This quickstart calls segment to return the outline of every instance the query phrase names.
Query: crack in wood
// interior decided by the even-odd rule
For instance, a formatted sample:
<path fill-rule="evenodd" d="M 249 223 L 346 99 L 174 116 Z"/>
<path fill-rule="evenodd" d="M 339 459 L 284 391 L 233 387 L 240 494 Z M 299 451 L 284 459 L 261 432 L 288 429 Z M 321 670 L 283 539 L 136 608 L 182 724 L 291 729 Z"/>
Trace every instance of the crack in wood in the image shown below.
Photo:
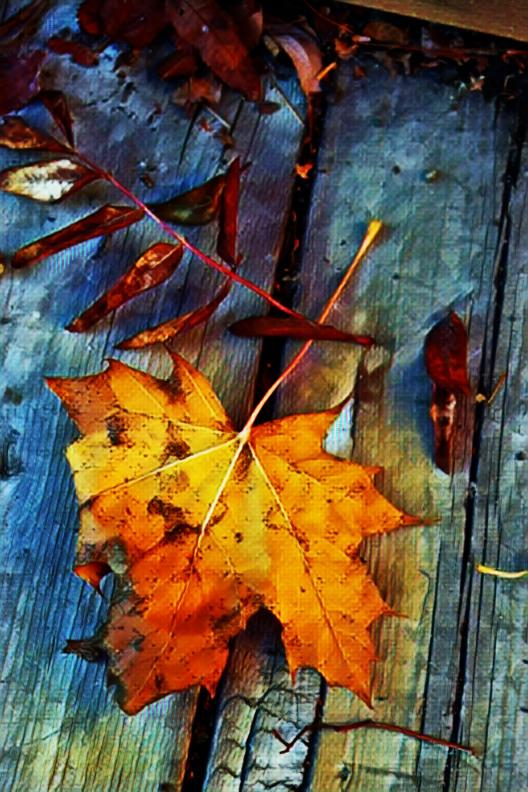
<path fill-rule="evenodd" d="M 491 312 L 491 331 L 485 334 L 477 392 L 489 392 L 496 375 L 495 370 L 503 316 L 503 311 L 508 271 L 508 256 L 512 228 L 510 211 L 513 193 L 520 172 L 523 146 L 527 133 L 526 114 L 528 107 L 528 90 L 526 89 L 517 107 L 517 125 L 512 135 L 505 172 L 495 261 L 494 296 Z M 471 568 L 471 553 L 475 522 L 481 446 L 486 409 L 484 404 L 477 404 L 475 412 L 471 461 L 469 473 L 468 492 L 465 509 L 466 514 L 461 564 L 460 591 L 458 616 L 459 634 L 458 669 L 451 705 L 452 723 L 449 740 L 455 742 L 459 741 L 463 724 L 462 714 L 467 685 L 472 680 L 468 674 L 469 642 L 472 628 L 471 611 L 474 574 Z M 449 792 L 453 776 L 461 758 L 451 750 L 447 756 L 444 772 L 442 792 Z"/>

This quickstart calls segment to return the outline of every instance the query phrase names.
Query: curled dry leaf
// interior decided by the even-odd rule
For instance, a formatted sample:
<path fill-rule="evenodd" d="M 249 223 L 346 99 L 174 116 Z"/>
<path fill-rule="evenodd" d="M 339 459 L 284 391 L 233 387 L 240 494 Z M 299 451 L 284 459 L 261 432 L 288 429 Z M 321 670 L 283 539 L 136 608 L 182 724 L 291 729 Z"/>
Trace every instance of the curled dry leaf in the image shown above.
<path fill-rule="evenodd" d="M 202 225 L 211 222 L 219 213 L 222 196 L 224 190 L 226 175 L 222 174 L 213 178 L 201 185 L 164 202 L 155 204 L 149 204 L 149 208 L 153 210 L 157 216 L 164 220 L 183 225 Z"/>
<path fill-rule="evenodd" d="M 166 343 L 186 331 L 205 323 L 213 314 L 227 296 L 232 286 L 232 281 L 228 279 L 212 300 L 199 308 L 175 318 L 162 323 L 155 327 L 141 332 L 117 344 L 117 349 L 139 349 L 159 343 Z"/>
<path fill-rule="evenodd" d="M 143 253 L 128 271 L 106 292 L 91 306 L 70 324 L 66 329 L 71 332 L 84 332 L 88 330 L 102 318 L 139 294 L 160 284 L 172 275 L 179 264 L 183 253 L 183 246 L 164 243 L 156 243 Z"/>
<path fill-rule="evenodd" d="M 61 200 L 64 196 L 77 191 L 96 179 L 100 178 L 97 173 L 81 164 L 66 158 L 33 163 L 8 169 L 0 172 L 0 190 L 16 194 L 42 202 L 55 202 Z"/>
<path fill-rule="evenodd" d="M 8 55 L 0 54 L 0 116 L 22 108 L 39 92 L 39 83 L 40 71 L 45 55 L 43 51 L 36 51 L 26 56 L 21 56 L 13 52 Z"/>
<path fill-rule="evenodd" d="M 383 600 L 359 556 L 359 546 L 366 537 L 421 522 L 397 509 L 376 490 L 373 480 L 378 468 L 367 468 L 332 456 L 321 448 L 326 433 L 337 414 L 336 410 L 288 417 L 237 432 L 207 380 L 180 357 L 175 356 L 172 380 L 162 381 L 113 360 L 104 373 L 80 379 L 51 379 L 48 386 L 60 397 L 83 435 L 68 451 L 81 510 L 76 571 L 91 563 L 108 564 L 120 578 L 119 593 L 99 642 L 110 657 L 111 674 L 119 686 L 118 701 L 126 712 L 133 713 L 168 693 L 201 683 L 213 694 L 226 662 L 229 643 L 259 608 L 266 607 L 281 621 L 288 664 L 292 673 L 302 666 L 316 668 L 330 684 L 346 686 L 368 703 L 374 649 L 369 632 L 372 623 L 392 610 Z"/>
<path fill-rule="evenodd" d="M 45 150 L 52 152 L 65 152 L 65 147 L 56 140 L 41 132 L 32 128 L 22 118 L 15 116 L 7 116 L 0 126 L 0 146 L 18 150 L 34 150 L 38 149 Z"/>
<path fill-rule="evenodd" d="M 124 206 L 105 205 L 100 209 L 89 215 L 69 225 L 18 250 L 11 261 L 13 268 L 22 268 L 34 265 L 45 258 L 63 250 L 96 237 L 111 234 L 142 219 L 144 213 L 141 209 Z"/>
<path fill-rule="evenodd" d="M 62 133 L 70 146 L 74 147 L 73 121 L 65 95 L 61 91 L 53 90 L 44 90 L 39 93 L 38 97 L 42 102 L 52 117 L 55 123 Z"/>
<path fill-rule="evenodd" d="M 470 395 L 470 387 L 467 369 L 467 360 L 468 338 L 465 326 L 456 313 L 450 312 L 449 316 L 435 325 L 427 335 L 424 348 L 426 370 L 433 383 L 433 393 L 430 413 L 434 425 L 435 465 L 448 474 L 453 472 L 455 464 L 454 448 L 457 404 L 461 395 Z"/>
<path fill-rule="evenodd" d="M 292 317 L 270 316 L 259 317 L 255 316 L 240 320 L 232 324 L 228 329 L 235 335 L 245 337 L 281 337 L 308 340 L 323 340 L 353 343 L 368 347 L 372 346 L 374 340 L 371 336 L 354 334 L 342 331 L 330 325 L 313 322 L 307 319 Z"/>
<path fill-rule="evenodd" d="M 318 77 L 323 68 L 321 51 L 315 38 L 309 33 L 301 28 L 289 25 L 274 25 L 266 28 L 266 32 L 272 37 L 274 42 L 282 48 L 293 62 L 302 88 L 307 96 L 322 89 Z"/>
<path fill-rule="evenodd" d="M 202 59 L 222 81 L 231 87 L 239 91 L 252 101 L 259 101 L 261 97 L 261 82 L 246 45 L 243 41 L 233 17 L 214 0 L 167 0 L 167 12 L 175 31 L 184 41 L 198 50 Z"/>

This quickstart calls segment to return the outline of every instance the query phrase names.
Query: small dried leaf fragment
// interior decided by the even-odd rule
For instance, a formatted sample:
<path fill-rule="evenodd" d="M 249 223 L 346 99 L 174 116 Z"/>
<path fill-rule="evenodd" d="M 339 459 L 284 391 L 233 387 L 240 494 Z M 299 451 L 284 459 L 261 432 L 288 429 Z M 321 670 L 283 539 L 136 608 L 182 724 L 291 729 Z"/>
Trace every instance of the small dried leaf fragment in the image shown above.
<path fill-rule="evenodd" d="M 222 174 L 213 178 L 201 185 L 164 202 L 148 205 L 161 219 L 178 224 L 187 225 L 203 225 L 212 221 L 219 213 L 226 176 Z"/>
<path fill-rule="evenodd" d="M 316 39 L 309 33 L 301 28 L 287 25 L 273 25 L 265 30 L 291 59 L 297 72 L 302 89 L 306 95 L 321 91 L 320 82 L 318 76 L 323 68 L 322 55 Z"/>
<path fill-rule="evenodd" d="M 451 311 L 447 317 L 436 324 L 427 335 L 424 348 L 426 370 L 433 383 L 433 392 L 430 413 L 434 425 L 435 465 L 446 473 L 451 474 L 455 468 L 455 455 L 454 451 L 457 408 L 461 396 L 468 396 L 471 392 L 467 368 L 468 337 L 465 326 L 455 312 Z"/>
<path fill-rule="evenodd" d="M 166 321 L 155 327 L 141 332 L 117 344 L 117 349 L 139 349 L 159 343 L 166 343 L 186 331 L 205 323 L 213 314 L 229 293 L 233 282 L 228 279 L 212 300 L 197 309 L 170 320 Z"/>
<path fill-rule="evenodd" d="M 42 202 L 57 202 L 67 195 L 81 189 L 91 182 L 99 178 L 96 172 L 68 158 L 64 158 L 33 163 L 8 169 L 0 172 L 0 190 L 16 194 Z"/>
<path fill-rule="evenodd" d="M 139 294 L 160 284 L 172 275 L 179 264 L 183 253 L 183 246 L 164 243 L 156 243 L 147 250 L 141 256 L 123 276 L 91 306 L 72 322 L 66 329 L 71 332 L 84 332 L 88 330 L 105 316 Z"/>
<path fill-rule="evenodd" d="M 447 317 L 436 324 L 428 333 L 425 343 L 425 363 L 428 375 L 437 387 L 454 392 L 461 392 L 468 396 L 471 391 L 467 367 L 468 341 L 467 331 L 465 325 L 455 312 L 451 311 Z"/>
<path fill-rule="evenodd" d="M 64 153 L 66 148 L 57 141 L 45 134 L 33 128 L 26 123 L 24 119 L 16 116 L 7 116 L 0 126 L 0 146 L 17 150 L 43 150 Z"/>
<path fill-rule="evenodd" d="M 233 17 L 214 0 L 167 0 L 167 13 L 176 32 L 184 41 L 197 49 L 202 59 L 222 81 L 231 87 L 239 91 L 252 101 L 259 101 L 261 97 L 261 82 L 246 45 L 243 41 Z"/>
<path fill-rule="evenodd" d="M 63 250 L 96 237 L 111 234 L 142 219 L 144 212 L 140 209 L 124 206 L 105 205 L 100 209 L 54 233 L 33 242 L 17 251 L 12 260 L 12 268 L 22 268 L 34 265 L 45 258 Z"/>
<path fill-rule="evenodd" d="M 120 578 L 120 600 L 114 604 L 100 640 L 110 659 L 110 669 L 119 686 L 118 701 L 131 714 L 164 695 L 200 683 L 213 693 L 224 668 L 230 639 L 245 626 L 249 617 L 263 606 L 273 612 L 283 625 L 283 639 L 291 673 L 304 666 L 318 669 L 331 685 L 343 685 L 369 702 L 371 664 L 376 657 L 368 628 L 382 615 L 392 613 L 369 576 L 357 550 L 366 537 L 420 522 L 396 508 L 377 491 L 372 479 L 377 471 L 326 454 L 321 444 L 338 411 L 294 415 L 237 433 L 205 377 L 175 354 L 173 377 L 166 383 L 114 360 L 103 373 L 80 379 L 51 379 L 48 386 L 61 398 L 83 435 L 68 451 L 80 505 L 78 564 L 107 563 Z"/>
<path fill-rule="evenodd" d="M 60 55 L 70 55 L 73 61 L 81 66 L 88 67 L 93 67 L 99 64 L 99 58 L 98 54 L 85 44 L 77 41 L 63 38 L 59 36 L 52 36 L 47 43 L 49 50 Z"/>
<path fill-rule="evenodd" d="M 327 324 L 319 324 L 306 319 L 292 317 L 270 316 L 259 317 L 255 316 L 240 320 L 232 324 L 229 328 L 234 335 L 245 337 L 283 337 L 292 339 L 337 341 L 357 344 L 368 347 L 372 346 L 374 339 L 370 336 L 353 334 L 346 332 Z"/>

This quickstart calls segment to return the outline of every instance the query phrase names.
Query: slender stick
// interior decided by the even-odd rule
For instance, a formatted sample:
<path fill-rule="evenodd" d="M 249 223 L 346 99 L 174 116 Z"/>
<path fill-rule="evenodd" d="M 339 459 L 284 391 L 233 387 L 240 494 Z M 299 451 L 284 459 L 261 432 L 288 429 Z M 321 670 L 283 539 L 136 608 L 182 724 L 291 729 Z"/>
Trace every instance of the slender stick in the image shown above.
<path fill-rule="evenodd" d="M 506 571 L 481 564 L 476 564 L 475 568 L 478 573 L 489 575 L 504 579 L 508 579 L 512 580 L 516 579 L 520 579 L 528 576 L 528 570 L 523 570 L 515 572 Z"/>
<path fill-rule="evenodd" d="M 307 733 L 320 730 L 332 730 L 338 732 L 345 732 L 354 731 L 362 729 L 374 729 L 387 731 L 397 733 L 424 742 L 468 753 L 475 756 L 477 755 L 473 748 L 466 746 L 441 738 L 434 737 L 411 729 L 379 721 L 369 719 L 351 723 L 328 723 L 315 721 L 302 728 L 294 738 L 290 741 L 285 740 L 277 730 L 273 730 L 273 734 L 285 747 L 281 753 L 288 753 L 298 741 Z"/>
<path fill-rule="evenodd" d="M 372 220 L 369 225 L 361 244 L 338 287 L 328 301 L 317 322 L 323 324 L 337 301 L 343 292 L 354 273 L 381 230 L 383 224 L 378 220 Z M 314 343 L 312 338 L 304 344 L 278 378 L 265 393 L 256 406 L 249 417 L 243 430 L 245 432 L 250 430 L 263 407 L 283 382 L 294 370 Z"/>

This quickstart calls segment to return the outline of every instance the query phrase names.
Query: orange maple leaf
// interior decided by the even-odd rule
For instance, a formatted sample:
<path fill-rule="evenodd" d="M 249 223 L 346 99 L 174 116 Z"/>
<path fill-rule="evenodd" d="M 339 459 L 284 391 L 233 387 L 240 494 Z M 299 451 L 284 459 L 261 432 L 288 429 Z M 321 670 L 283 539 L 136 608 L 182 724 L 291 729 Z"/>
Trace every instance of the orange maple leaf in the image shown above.
<path fill-rule="evenodd" d="M 97 587 L 102 574 L 111 568 L 118 578 L 117 593 L 101 640 L 110 660 L 110 670 L 119 683 L 118 701 L 125 711 L 132 714 L 160 696 L 200 683 L 213 692 L 227 660 L 228 642 L 260 607 L 267 607 L 280 620 L 290 672 L 309 666 L 321 672 L 330 684 L 348 687 L 368 703 L 370 692 L 370 664 L 376 657 L 368 629 L 374 620 L 390 612 L 357 552 L 363 538 L 421 522 L 397 509 L 377 491 L 372 480 L 379 468 L 367 468 L 325 453 L 321 444 L 337 410 L 288 417 L 236 431 L 207 380 L 181 357 L 175 355 L 172 377 L 165 382 L 113 360 L 105 372 L 82 379 L 48 379 L 84 435 L 67 450 L 80 503 L 81 522 L 76 572 Z"/>

